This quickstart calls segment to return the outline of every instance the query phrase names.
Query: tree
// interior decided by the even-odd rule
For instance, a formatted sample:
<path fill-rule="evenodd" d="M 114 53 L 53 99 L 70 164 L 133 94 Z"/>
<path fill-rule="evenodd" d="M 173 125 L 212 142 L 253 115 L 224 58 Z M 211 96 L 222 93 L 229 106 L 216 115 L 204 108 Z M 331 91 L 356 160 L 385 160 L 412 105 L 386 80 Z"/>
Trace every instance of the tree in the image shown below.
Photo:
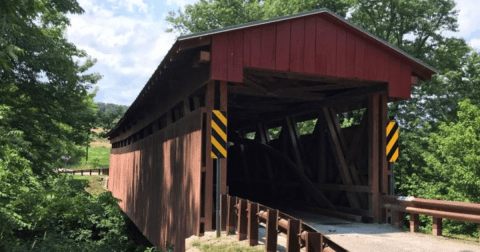
<path fill-rule="evenodd" d="M 79 14 L 83 11 L 75 0 L 44 0 L 38 1 L 20 0 L 8 0 L 1 3 L 0 15 L 3 19 L 2 32 L 2 38 L 3 44 L 20 49 L 25 53 L 18 58 L 10 57 L 8 61 L 8 69 L 1 67 L 0 72 L 0 88 L 1 104 L 9 107 L 15 114 L 11 116 L 9 123 L 11 128 L 22 131 L 26 140 L 31 144 L 31 154 L 25 156 L 32 164 L 33 170 L 37 173 L 52 172 L 55 164 L 60 162 L 60 156 L 67 152 L 74 157 L 80 155 L 80 150 L 76 146 L 84 141 L 90 122 L 94 120 L 95 107 L 93 101 L 95 94 L 90 88 L 100 79 L 100 74 L 84 74 L 96 62 L 88 57 L 84 51 L 79 50 L 65 39 L 63 32 L 69 21 L 65 14 Z M 2 47 L 0 51 L 6 51 Z"/>
<path fill-rule="evenodd" d="M 352 6 L 354 0 L 290 0 L 286 1 L 282 0 L 202 0 L 191 5 L 186 5 L 184 11 L 181 10 L 169 12 L 169 16 L 165 19 L 172 25 L 167 31 L 183 34 L 194 33 L 214 29 L 266 19 L 280 16 L 293 14 L 320 8 L 327 8 L 344 17 L 347 13 L 348 9 Z"/>

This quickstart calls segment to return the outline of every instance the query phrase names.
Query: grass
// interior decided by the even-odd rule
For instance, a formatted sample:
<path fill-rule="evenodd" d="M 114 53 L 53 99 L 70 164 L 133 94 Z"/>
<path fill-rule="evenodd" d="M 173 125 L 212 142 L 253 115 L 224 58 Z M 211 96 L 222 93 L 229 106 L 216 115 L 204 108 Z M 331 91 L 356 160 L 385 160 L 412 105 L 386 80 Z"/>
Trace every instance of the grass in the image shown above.
<path fill-rule="evenodd" d="M 99 168 L 104 169 L 109 168 L 110 154 L 110 148 L 104 147 L 89 147 L 88 164 L 85 160 L 85 157 L 82 158 L 78 164 L 69 167 L 70 169 L 79 170 L 95 169 Z"/>
<path fill-rule="evenodd" d="M 190 246 L 195 247 L 203 252 L 264 252 L 264 246 L 258 246 L 252 247 L 246 246 L 241 244 L 237 241 L 226 240 L 225 238 L 213 238 L 209 239 L 196 240 L 191 243 L 190 242 Z"/>
<path fill-rule="evenodd" d="M 71 175 L 68 176 L 73 176 L 74 180 L 85 181 L 85 189 L 88 193 L 96 195 L 98 195 L 107 191 L 104 186 L 107 176 L 99 175 L 101 176 L 95 175 L 91 176 Z"/>

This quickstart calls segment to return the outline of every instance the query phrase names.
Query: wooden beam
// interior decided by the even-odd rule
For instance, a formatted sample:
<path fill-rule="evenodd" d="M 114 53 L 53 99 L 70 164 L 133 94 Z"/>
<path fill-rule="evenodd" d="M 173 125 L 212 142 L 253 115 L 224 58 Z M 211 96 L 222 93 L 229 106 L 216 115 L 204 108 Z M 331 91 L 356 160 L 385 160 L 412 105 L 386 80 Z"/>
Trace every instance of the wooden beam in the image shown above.
<path fill-rule="evenodd" d="M 383 195 L 387 195 L 389 190 L 389 175 L 388 164 L 386 156 L 386 129 L 388 122 L 388 107 L 387 102 L 388 98 L 386 94 L 379 95 L 379 121 L 378 119 L 379 125 L 379 158 L 379 183 L 380 191 L 379 198 Z M 379 210 L 381 214 L 380 220 L 386 220 L 387 209 L 381 207 L 380 203 Z"/>
<path fill-rule="evenodd" d="M 319 190 L 338 191 L 353 192 L 372 193 L 372 189 L 368 186 L 351 185 L 333 184 L 317 184 L 315 185 Z"/>
<path fill-rule="evenodd" d="M 201 37 L 195 38 L 179 41 L 179 43 L 177 51 L 178 52 L 185 50 L 186 50 L 203 46 L 206 46 L 211 44 L 211 36 L 207 36 L 205 37 Z"/>
<path fill-rule="evenodd" d="M 219 109 L 223 111 L 227 111 L 227 118 L 228 116 L 228 99 L 227 82 L 223 81 L 220 81 L 219 84 L 219 105 Z M 227 192 L 227 171 L 228 155 L 224 160 L 221 165 L 222 172 L 221 185 L 221 194 L 226 194 Z M 227 134 L 228 136 L 228 131 Z"/>
<path fill-rule="evenodd" d="M 418 76 L 411 76 L 411 85 L 417 85 L 419 80 Z"/>
<path fill-rule="evenodd" d="M 206 131 L 205 146 L 202 147 L 205 148 L 205 166 L 206 170 L 205 183 L 205 231 L 209 231 L 213 230 L 213 213 L 214 209 L 213 192 L 213 160 L 210 155 L 211 153 L 211 129 L 212 111 L 214 108 L 214 104 L 215 84 L 213 80 L 207 83 L 205 90 L 205 96 L 206 118 Z"/>
<path fill-rule="evenodd" d="M 266 93 L 267 91 L 267 89 L 260 84 L 262 83 L 256 83 L 256 82 L 252 80 L 247 77 L 244 77 L 243 83 L 244 85 L 252 88 L 260 92 L 261 93 Z"/>
<path fill-rule="evenodd" d="M 288 134 L 294 157 L 297 165 L 301 170 L 304 174 L 306 169 L 305 168 L 302 156 L 302 148 L 299 142 L 299 138 L 300 136 L 296 122 L 293 118 L 289 117 L 285 117 L 285 127 L 286 131 Z"/>
<path fill-rule="evenodd" d="M 375 223 L 381 223 L 381 217 L 379 211 L 380 204 L 379 203 L 379 157 L 378 159 L 379 151 L 379 128 L 378 130 L 379 122 L 379 94 L 374 94 L 369 96 L 368 103 L 368 168 L 368 179 L 369 185 L 372 189 L 372 194 L 368 196 L 370 196 L 370 204 L 369 209 L 373 211 L 373 218 Z"/>
<path fill-rule="evenodd" d="M 290 168 L 301 182 L 302 187 L 304 188 L 305 192 L 311 195 L 318 204 L 323 205 L 329 209 L 335 210 L 334 205 L 325 197 L 323 193 L 316 188 L 314 184 L 302 171 L 293 161 L 284 154 L 270 146 L 251 140 L 242 138 L 244 139 L 233 139 L 234 143 L 243 144 L 249 144 L 257 146 L 285 164 L 286 166 Z"/>
<path fill-rule="evenodd" d="M 363 81 L 355 79 L 350 79 L 335 77 L 318 75 L 314 74 L 298 73 L 288 72 L 275 70 L 271 70 L 250 68 L 245 68 L 243 73 L 250 75 L 270 77 L 299 80 L 308 81 L 320 82 L 327 83 L 335 83 L 347 86 L 356 87 L 368 85 L 376 83 L 382 83 L 377 81 Z"/>
<path fill-rule="evenodd" d="M 266 172 L 267 170 L 267 177 L 269 181 L 270 186 L 273 198 L 276 199 L 277 195 L 277 190 L 276 190 L 274 173 L 271 165 L 269 157 L 265 155 L 264 157 Z M 269 145 L 270 141 L 270 139 L 268 133 L 268 128 L 263 124 L 258 124 L 257 127 L 256 135 L 262 144 Z"/>
<path fill-rule="evenodd" d="M 343 154 L 335 128 L 334 124 L 331 118 L 330 113 L 328 109 L 324 107 L 323 110 L 324 117 L 326 121 L 327 126 L 329 133 L 329 137 L 331 148 L 334 154 L 334 157 L 336 161 L 340 176 L 342 180 L 344 185 L 353 185 L 350 173 Z M 360 208 L 360 205 L 358 199 L 354 193 L 347 192 L 347 197 L 350 203 L 353 208 Z"/>
<path fill-rule="evenodd" d="M 342 157 L 343 157 L 351 175 L 353 182 L 354 185 L 362 185 L 360 178 L 358 174 L 357 169 L 354 163 L 355 162 L 349 162 L 348 157 L 346 154 L 348 153 L 348 148 L 347 143 L 336 112 L 335 112 L 333 108 L 330 108 L 329 111 L 332 118 L 333 123 L 338 138 L 341 145 L 342 153 Z M 359 202 L 361 203 L 361 207 L 365 208 L 368 207 L 367 200 L 364 195 L 358 194 Z"/>

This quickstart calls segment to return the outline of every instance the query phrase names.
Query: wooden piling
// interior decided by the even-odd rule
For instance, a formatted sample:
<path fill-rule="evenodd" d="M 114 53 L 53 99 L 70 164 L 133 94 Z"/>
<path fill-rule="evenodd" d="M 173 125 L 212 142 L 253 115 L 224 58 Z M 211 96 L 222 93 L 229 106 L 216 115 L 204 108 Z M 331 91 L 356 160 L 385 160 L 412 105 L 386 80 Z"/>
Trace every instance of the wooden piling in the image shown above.
<path fill-rule="evenodd" d="M 247 239 L 248 220 L 247 211 L 247 204 L 246 200 L 240 199 L 238 205 L 238 232 L 237 237 L 239 241 L 241 241 Z"/>
<path fill-rule="evenodd" d="M 276 252 L 277 244 L 277 211 L 268 208 L 267 213 L 266 228 L 265 247 L 265 251 L 268 252 Z"/>
<path fill-rule="evenodd" d="M 252 202 L 248 202 L 248 208 L 247 206 L 248 214 L 248 226 L 247 237 L 249 246 L 254 246 L 258 244 L 258 218 L 257 214 L 258 210 L 258 206 L 257 204 Z"/>
<path fill-rule="evenodd" d="M 228 196 L 227 205 L 228 203 L 227 212 L 227 217 L 226 222 L 227 220 L 226 227 L 226 231 L 227 235 L 231 234 L 232 232 L 234 235 L 235 231 L 235 221 L 236 213 L 235 215 L 236 201 L 236 197 L 234 196 Z"/>
<path fill-rule="evenodd" d="M 419 214 L 411 213 L 410 214 L 410 231 L 413 232 L 418 232 L 419 230 Z"/>
<path fill-rule="evenodd" d="M 290 219 L 288 220 L 287 239 L 287 251 L 290 252 L 299 252 L 300 250 L 300 243 L 298 237 L 300 233 L 300 221 L 295 219 Z"/>
<path fill-rule="evenodd" d="M 437 236 L 442 236 L 442 218 L 439 218 L 433 217 L 433 220 L 432 233 Z"/>

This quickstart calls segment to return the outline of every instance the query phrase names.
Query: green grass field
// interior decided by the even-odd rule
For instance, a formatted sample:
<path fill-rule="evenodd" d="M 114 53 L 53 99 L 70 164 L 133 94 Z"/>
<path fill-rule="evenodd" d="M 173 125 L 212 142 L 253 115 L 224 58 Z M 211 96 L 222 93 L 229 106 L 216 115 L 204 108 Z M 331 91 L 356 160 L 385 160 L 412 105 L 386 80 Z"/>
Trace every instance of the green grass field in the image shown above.
<path fill-rule="evenodd" d="M 68 176 L 73 176 L 74 180 L 84 181 L 85 185 L 85 189 L 88 193 L 98 195 L 107 191 L 104 186 L 105 181 L 108 176 L 100 176 L 96 175 L 90 176 L 70 175 Z"/>
<path fill-rule="evenodd" d="M 78 170 L 93 169 L 99 168 L 104 169 L 109 168 L 110 150 L 110 148 L 104 147 L 89 147 L 88 164 L 86 161 L 84 156 L 77 165 L 76 163 L 68 168 Z"/>

